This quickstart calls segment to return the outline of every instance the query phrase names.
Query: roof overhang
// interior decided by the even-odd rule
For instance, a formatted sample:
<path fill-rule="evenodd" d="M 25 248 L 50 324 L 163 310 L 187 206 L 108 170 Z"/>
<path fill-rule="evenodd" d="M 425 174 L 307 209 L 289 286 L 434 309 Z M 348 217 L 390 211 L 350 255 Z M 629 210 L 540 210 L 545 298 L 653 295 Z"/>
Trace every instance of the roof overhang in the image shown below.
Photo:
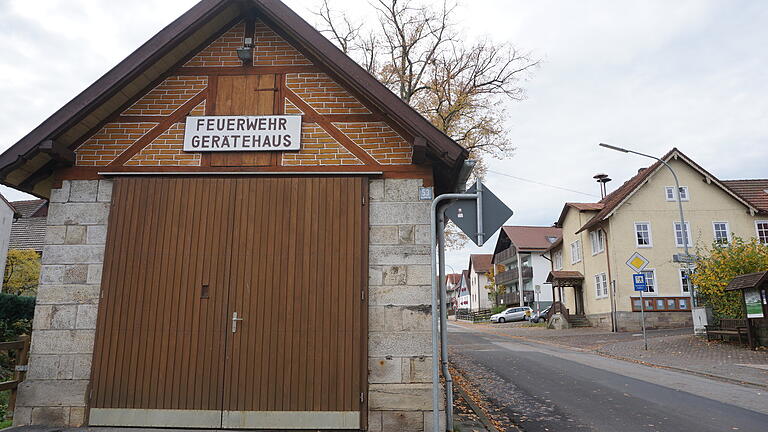
<path fill-rule="evenodd" d="M 318 66 L 364 102 L 374 106 L 383 113 L 386 121 L 393 123 L 410 136 L 414 151 L 414 163 L 432 164 L 438 191 L 453 190 L 459 173 L 469 152 L 443 133 L 358 65 L 315 29 L 279 0 L 203 0 L 166 27 L 16 143 L 0 155 L 0 183 L 16 188 L 40 197 L 46 197 L 54 180 L 53 175 L 58 168 L 72 165 L 74 160 L 72 151 L 86 138 L 99 130 L 114 114 L 129 105 L 168 76 L 170 71 L 181 65 L 225 31 L 247 13 L 254 13 L 290 42 Z"/>
<path fill-rule="evenodd" d="M 745 206 L 751 214 L 758 214 L 759 210 L 724 184 L 718 179 L 676 148 L 674 148 L 661 159 L 668 163 L 673 159 L 681 159 L 692 168 L 705 178 L 704 179 L 708 182 L 714 183 L 733 198 Z M 633 197 L 650 179 L 654 175 L 662 169 L 666 169 L 663 164 L 657 162 L 647 169 L 650 170 L 638 184 L 631 190 L 614 206 L 607 213 L 603 215 L 598 214 L 581 227 L 576 233 L 591 229 L 615 214 L 618 209 Z"/>

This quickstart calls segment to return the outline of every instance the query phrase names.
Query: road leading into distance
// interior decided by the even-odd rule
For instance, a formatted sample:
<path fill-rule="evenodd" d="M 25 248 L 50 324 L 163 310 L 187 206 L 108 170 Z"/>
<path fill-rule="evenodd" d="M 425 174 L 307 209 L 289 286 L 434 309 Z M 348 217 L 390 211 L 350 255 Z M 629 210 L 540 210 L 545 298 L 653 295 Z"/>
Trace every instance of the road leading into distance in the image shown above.
<path fill-rule="evenodd" d="M 768 432 L 768 389 L 733 384 L 694 375 L 603 357 L 593 353 L 504 337 L 454 324 L 448 324 L 451 360 L 474 385 L 498 408 L 524 431 L 584 431 L 619 432 L 652 431 L 693 431 L 698 432 L 721 431 Z"/>

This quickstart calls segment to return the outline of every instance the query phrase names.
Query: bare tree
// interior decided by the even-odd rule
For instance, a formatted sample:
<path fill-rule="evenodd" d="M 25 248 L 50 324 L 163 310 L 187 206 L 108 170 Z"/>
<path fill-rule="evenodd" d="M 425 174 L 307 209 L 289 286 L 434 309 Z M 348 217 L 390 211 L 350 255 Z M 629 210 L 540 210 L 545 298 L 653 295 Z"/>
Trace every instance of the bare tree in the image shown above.
<path fill-rule="evenodd" d="M 469 150 L 471 157 L 479 161 L 475 176 L 482 178 L 485 170 L 482 160 L 488 157 L 503 158 L 510 157 L 514 149 L 511 137 L 504 126 L 506 102 L 524 99 L 524 92 L 521 83 L 538 63 L 527 53 L 519 52 L 508 42 L 496 43 L 486 38 L 469 44 L 456 24 L 457 3 L 445 0 L 438 6 L 429 6 L 415 0 L 370 0 L 378 20 L 373 25 L 358 24 L 346 14 L 332 11 L 327 0 L 323 0 L 317 14 L 322 22 L 322 31 L 346 53 L 354 58 L 373 75 L 432 122 L 435 126 Z"/>

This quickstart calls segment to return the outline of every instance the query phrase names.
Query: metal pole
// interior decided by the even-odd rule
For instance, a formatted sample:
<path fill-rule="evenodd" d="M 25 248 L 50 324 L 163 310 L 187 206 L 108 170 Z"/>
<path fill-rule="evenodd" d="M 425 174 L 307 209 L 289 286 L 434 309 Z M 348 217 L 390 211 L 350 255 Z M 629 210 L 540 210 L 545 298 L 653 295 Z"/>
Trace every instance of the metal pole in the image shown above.
<path fill-rule="evenodd" d="M 518 247 L 515 244 L 518 273 L 518 289 L 520 297 L 519 300 L 519 305 L 520 307 L 524 306 L 524 289 L 523 282 L 522 267 L 522 263 Z"/>
<path fill-rule="evenodd" d="M 478 231 L 477 238 L 478 242 L 478 247 L 483 247 L 485 238 L 484 233 L 482 210 L 482 193 L 483 187 L 482 183 L 479 179 L 477 182 L 476 206 L 477 204 L 477 227 Z"/>
<path fill-rule="evenodd" d="M 643 291 L 640 291 L 641 307 L 641 322 L 643 335 L 644 343 L 644 349 L 646 350 L 648 349 L 647 340 L 646 329 L 644 315 L 644 304 Z"/>
<path fill-rule="evenodd" d="M 438 293 L 438 286 L 437 275 L 438 269 L 436 248 L 438 243 L 438 235 L 443 236 L 445 233 L 438 233 L 437 226 L 437 210 L 440 203 L 444 201 L 456 199 L 476 199 L 478 194 L 444 194 L 437 197 L 432 201 L 430 218 L 431 238 L 430 244 L 432 257 L 431 264 L 431 283 L 432 287 L 431 300 L 432 322 L 432 350 L 433 362 L 432 369 L 433 391 L 433 432 L 440 432 L 439 411 L 440 394 L 439 371 L 438 359 L 439 357 L 439 316 Z"/>
<path fill-rule="evenodd" d="M 445 205 L 441 205 L 438 211 L 438 250 L 439 268 L 438 275 L 440 283 L 440 321 L 441 343 L 441 362 L 442 370 L 445 381 L 446 409 L 446 430 L 453 431 L 453 414 L 452 410 L 453 402 L 453 382 L 448 366 L 448 342 L 446 309 L 447 303 L 447 295 L 445 289 L 445 240 L 444 236 L 445 228 Z"/>

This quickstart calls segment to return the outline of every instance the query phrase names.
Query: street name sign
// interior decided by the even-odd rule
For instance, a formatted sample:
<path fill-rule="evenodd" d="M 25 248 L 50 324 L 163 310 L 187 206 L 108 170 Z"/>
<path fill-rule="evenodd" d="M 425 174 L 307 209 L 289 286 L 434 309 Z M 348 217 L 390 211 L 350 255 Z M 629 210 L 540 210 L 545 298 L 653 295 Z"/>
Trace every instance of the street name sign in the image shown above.
<path fill-rule="evenodd" d="M 229 151 L 281 151 L 300 150 L 301 128 L 302 116 L 290 115 L 270 115 L 266 116 L 191 116 L 186 119 L 183 151 L 201 152 L 210 151 L 222 152 Z"/>
<path fill-rule="evenodd" d="M 673 255 L 673 262 L 682 263 L 695 263 L 697 258 L 695 255 L 691 255 L 681 254 L 678 253 Z"/>
<path fill-rule="evenodd" d="M 646 268 L 650 261 L 648 260 L 637 252 L 635 252 L 629 259 L 625 264 L 632 269 L 637 273 L 642 272 L 644 268 Z"/>
<path fill-rule="evenodd" d="M 647 289 L 647 284 L 646 279 L 644 274 L 640 273 L 636 274 L 634 274 L 633 277 L 634 291 L 638 291 L 643 292 Z"/>
<path fill-rule="evenodd" d="M 486 241 L 489 238 L 513 215 L 513 211 L 507 206 L 483 184 L 481 190 L 482 198 L 481 202 L 482 208 L 483 236 Z M 446 207 L 445 214 L 460 229 L 478 246 L 478 216 L 477 201 L 473 199 L 455 200 Z M 465 192 L 471 194 L 477 193 L 477 182 Z"/>

